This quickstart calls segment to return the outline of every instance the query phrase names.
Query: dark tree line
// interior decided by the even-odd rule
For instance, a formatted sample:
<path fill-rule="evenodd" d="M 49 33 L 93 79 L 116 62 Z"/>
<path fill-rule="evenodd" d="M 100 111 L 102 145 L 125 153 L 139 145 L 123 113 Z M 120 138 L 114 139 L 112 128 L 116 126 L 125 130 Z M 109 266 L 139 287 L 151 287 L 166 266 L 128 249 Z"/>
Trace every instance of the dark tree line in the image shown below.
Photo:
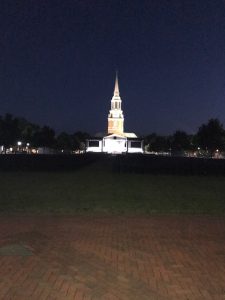
<path fill-rule="evenodd" d="M 72 134 L 70 134 L 63 132 L 57 135 L 53 129 L 48 126 L 41 127 L 37 125 L 27 121 L 26 119 L 14 117 L 10 114 L 6 114 L 4 117 L 0 116 L 0 145 L 3 145 L 7 148 L 16 145 L 19 140 L 24 144 L 29 143 L 33 147 L 47 147 L 60 150 L 69 150 L 67 151 L 76 150 L 83 150 L 85 146 L 85 141 L 89 136 L 87 133 L 78 131 Z"/>
<path fill-rule="evenodd" d="M 85 150 L 85 141 L 90 137 L 88 133 L 78 131 L 72 134 L 70 134 L 63 132 L 57 135 L 53 129 L 48 126 L 41 127 L 38 125 L 32 123 L 23 118 L 19 118 L 15 117 L 10 114 L 6 114 L 5 116 L 0 116 L 0 145 L 3 145 L 7 148 L 15 146 L 19 140 L 24 144 L 28 143 L 33 147 L 47 147 L 55 149 L 67 151 L 76 150 Z M 220 151 L 225 151 L 225 131 L 221 122 L 217 119 L 210 119 L 207 123 L 200 126 L 196 134 L 192 135 L 188 134 L 184 131 L 178 130 L 171 136 L 163 136 L 153 133 L 144 137 L 145 144 L 148 151 L 160 152 L 183 153 L 186 151 L 194 151 L 199 150 L 207 152 L 210 155 L 218 149 Z"/>
<path fill-rule="evenodd" d="M 217 150 L 221 151 L 225 151 L 225 131 L 221 122 L 217 119 L 210 119 L 207 124 L 202 124 L 199 128 L 196 134 L 190 135 L 183 131 L 177 130 L 173 135 L 169 136 L 160 136 L 153 133 L 145 137 L 145 142 L 148 151 L 154 151 L 158 152 L 161 151 L 174 153 L 178 153 L 182 154 L 186 151 L 193 151 L 198 150 L 207 153 L 211 155 Z"/>

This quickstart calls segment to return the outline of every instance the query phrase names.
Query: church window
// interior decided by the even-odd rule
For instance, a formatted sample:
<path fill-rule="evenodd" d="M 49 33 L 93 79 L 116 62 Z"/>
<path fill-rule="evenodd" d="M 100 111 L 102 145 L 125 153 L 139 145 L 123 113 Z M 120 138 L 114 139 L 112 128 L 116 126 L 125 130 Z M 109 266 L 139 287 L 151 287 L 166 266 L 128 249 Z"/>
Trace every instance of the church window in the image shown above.
<path fill-rule="evenodd" d="M 91 140 L 89 142 L 89 147 L 99 147 L 99 141 Z"/>
<path fill-rule="evenodd" d="M 133 148 L 141 148 L 141 141 L 131 141 L 130 147 Z"/>

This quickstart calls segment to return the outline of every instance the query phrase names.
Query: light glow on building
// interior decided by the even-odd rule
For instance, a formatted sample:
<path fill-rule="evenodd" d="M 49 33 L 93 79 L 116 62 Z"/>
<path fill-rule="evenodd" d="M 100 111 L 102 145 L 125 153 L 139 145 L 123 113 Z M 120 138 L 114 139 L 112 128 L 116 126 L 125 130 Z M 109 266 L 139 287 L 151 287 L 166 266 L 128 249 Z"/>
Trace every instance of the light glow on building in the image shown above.
<path fill-rule="evenodd" d="M 122 101 L 120 96 L 118 79 L 118 75 L 116 74 L 115 86 L 113 96 L 111 100 L 111 107 L 108 116 L 108 122 L 107 135 L 101 139 L 95 138 L 87 140 L 87 145 L 86 152 L 101 152 L 114 154 L 131 153 L 143 153 L 143 140 L 138 140 L 136 134 L 132 133 L 128 133 L 124 132 L 124 117 L 122 109 Z"/>

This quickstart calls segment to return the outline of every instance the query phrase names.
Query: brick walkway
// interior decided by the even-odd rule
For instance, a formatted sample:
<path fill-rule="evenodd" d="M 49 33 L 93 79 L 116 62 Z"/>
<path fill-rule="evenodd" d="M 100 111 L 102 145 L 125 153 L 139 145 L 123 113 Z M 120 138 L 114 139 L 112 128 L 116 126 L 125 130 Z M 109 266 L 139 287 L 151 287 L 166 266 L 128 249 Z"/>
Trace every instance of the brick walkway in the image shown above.
<path fill-rule="evenodd" d="M 26 250 L 23 254 L 0 253 L 0 300 L 14 299 L 18 300 L 37 299 L 112 300 L 116 299 L 127 300 L 158 300 L 175 299 L 179 300 L 188 299 L 193 300 L 197 299 L 212 300 L 225 299 L 225 219 L 213 217 L 175 217 L 160 216 L 156 217 L 57 217 L 0 217 L 0 249 L 14 245 L 22 247 Z"/>

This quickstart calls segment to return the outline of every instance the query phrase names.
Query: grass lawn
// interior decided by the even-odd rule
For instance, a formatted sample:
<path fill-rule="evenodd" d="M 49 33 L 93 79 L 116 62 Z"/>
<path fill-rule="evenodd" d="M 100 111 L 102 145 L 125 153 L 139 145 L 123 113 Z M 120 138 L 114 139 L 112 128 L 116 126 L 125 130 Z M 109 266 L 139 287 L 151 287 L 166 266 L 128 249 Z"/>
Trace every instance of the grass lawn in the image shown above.
<path fill-rule="evenodd" d="M 57 172 L 53 173 L 43 172 L 10 172 L 0 173 L 0 213 L 55 213 L 59 214 L 88 213 L 100 214 L 105 213 L 134 214 L 164 214 L 170 213 L 225 214 L 225 177 L 183 176 L 135 174 L 119 174 L 108 171 L 100 171 L 87 167 L 79 171 L 63 173 Z"/>

